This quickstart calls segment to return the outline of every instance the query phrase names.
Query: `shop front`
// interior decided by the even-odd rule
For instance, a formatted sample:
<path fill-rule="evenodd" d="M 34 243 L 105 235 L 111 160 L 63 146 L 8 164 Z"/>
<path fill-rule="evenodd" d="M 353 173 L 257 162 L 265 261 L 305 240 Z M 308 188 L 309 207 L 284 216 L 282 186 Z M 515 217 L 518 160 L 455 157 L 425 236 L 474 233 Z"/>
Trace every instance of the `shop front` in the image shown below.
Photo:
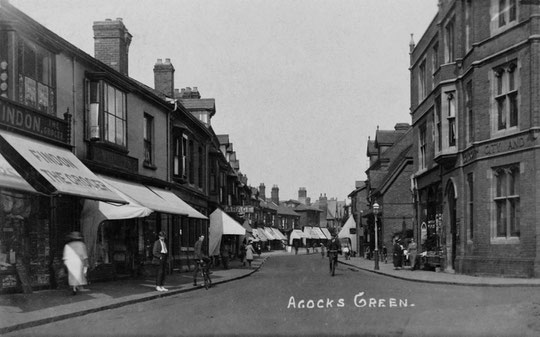
<path fill-rule="evenodd" d="M 128 201 L 126 205 L 114 205 L 104 202 L 87 200 L 84 205 L 83 213 L 81 217 L 83 234 L 88 248 L 91 275 L 96 279 L 108 279 L 122 277 L 131 277 L 143 275 L 154 275 L 155 267 L 152 263 L 152 248 L 158 232 L 163 231 L 168 232 L 167 240 L 172 257 L 169 261 L 171 270 L 179 263 L 182 240 L 181 230 L 182 221 L 188 221 L 192 218 L 201 219 L 207 218 L 194 209 L 170 191 L 155 187 L 107 176 L 100 176 L 107 185 Z"/>
<path fill-rule="evenodd" d="M 110 189 L 66 148 L 58 146 L 0 129 L 0 146 L 2 158 L 0 160 L 0 227 L 0 292 L 30 292 L 34 289 L 55 287 L 61 281 L 62 267 L 62 252 L 66 234 L 79 228 L 79 219 L 82 201 L 90 198 L 118 204 L 119 205 L 126 201 Z"/>

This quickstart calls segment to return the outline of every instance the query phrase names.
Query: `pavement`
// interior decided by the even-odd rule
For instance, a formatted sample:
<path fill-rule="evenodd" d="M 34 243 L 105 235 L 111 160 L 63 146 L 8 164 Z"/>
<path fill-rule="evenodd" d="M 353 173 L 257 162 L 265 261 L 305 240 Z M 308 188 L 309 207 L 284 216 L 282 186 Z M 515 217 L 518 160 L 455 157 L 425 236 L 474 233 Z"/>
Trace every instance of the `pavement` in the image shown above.
<path fill-rule="evenodd" d="M 161 298 L 189 291 L 205 291 L 200 280 L 198 286 L 192 286 L 192 273 L 186 272 L 180 273 L 176 272 L 166 277 L 165 286 L 170 291 L 166 292 L 155 291 L 155 278 L 122 280 L 103 282 L 96 282 L 87 286 L 88 290 L 72 296 L 70 289 L 66 286 L 60 289 L 36 291 L 31 294 L 8 294 L 0 295 L 0 334 L 6 333 L 104 310 L 116 308 L 127 305 Z M 408 267 L 396 271 L 391 263 L 380 262 L 378 270 L 374 270 L 374 261 L 365 259 L 361 257 L 353 257 L 346 261 L 341 255 L 338 260 L 344 267 L 359 269 L 391 277 L 419 282 L 475 286 L 540 286 L 540 279 L 488 277 L 478 277 L 451 273 L 420 270 L 413 271 Z M 260 257 L 255 257 L 251 268 L 242 266 L 238 260 L 231 261 L 229 269 L 214 268 L 211 275 L 214 286 L 224 283 L 250 276 L 261 268 L 268 258 L 278 255 L 294 255 L 285 251 L 264 252 Z M 298 255 L 305 255 L 305 251 L 301 251 Z"/>

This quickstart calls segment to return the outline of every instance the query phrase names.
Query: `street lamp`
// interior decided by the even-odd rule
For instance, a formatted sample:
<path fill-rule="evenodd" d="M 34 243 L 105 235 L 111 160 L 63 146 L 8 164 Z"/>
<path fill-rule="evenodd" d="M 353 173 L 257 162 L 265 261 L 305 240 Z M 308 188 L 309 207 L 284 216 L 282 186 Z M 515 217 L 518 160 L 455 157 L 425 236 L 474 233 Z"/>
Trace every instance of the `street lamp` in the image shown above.
<path fill-rule="evenodd" d="M 379 264 L 378 243 L 378 231 L 377 220 L 377 216 L 379 212 L 379 205 L 376 201 L 372 206 L 374 216 L 375 226 L 375 239 L 374 258 L 375 262 L 374 269 L 375 270 L 379 270 Z"/>

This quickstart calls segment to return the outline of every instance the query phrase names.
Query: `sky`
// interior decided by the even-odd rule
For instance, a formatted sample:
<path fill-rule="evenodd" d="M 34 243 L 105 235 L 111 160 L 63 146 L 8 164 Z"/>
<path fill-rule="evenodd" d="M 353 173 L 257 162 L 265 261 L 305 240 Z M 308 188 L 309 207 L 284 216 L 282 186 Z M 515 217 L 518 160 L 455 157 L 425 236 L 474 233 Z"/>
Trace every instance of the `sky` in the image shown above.
<path fill-rule="evenodd" d="M 268 198 L 273 185 L 279 186 L 279 200 L 298 199 L 298 188 L 306 187 L 308 197 L 315 201 L 324 193 L 329 198 L 349 201 L 347 196 L 355 189 L 355 182 L 365 180 L 368 163 L 366 152 L 368 137 L 374 139 L 377 126 L 383 130 L 390 130 L 399 122 L 412 123 L 409 112 L 410 102 L 409 44 L 412 35 L 417 43 L 437 13 L 437 0 L 134 0 L 47 0 L 9 0 L 12 4 L 43 25 L 85 52 L 94 56 L 93 21 L 121 18 L 133 37 L 129 52 L 129 76 L 149 86 L 154 87 L 153 67 L 157 59 L 170 58 L 175 70 L 175 88 L 197 87 L 203 98 L 215 98 L 216 113 L 211 122 L 216 134 L 228 134 L 239 160 L 241 172 L 247 176 L 249 185 L 257 187 L 264 182 Z"/>

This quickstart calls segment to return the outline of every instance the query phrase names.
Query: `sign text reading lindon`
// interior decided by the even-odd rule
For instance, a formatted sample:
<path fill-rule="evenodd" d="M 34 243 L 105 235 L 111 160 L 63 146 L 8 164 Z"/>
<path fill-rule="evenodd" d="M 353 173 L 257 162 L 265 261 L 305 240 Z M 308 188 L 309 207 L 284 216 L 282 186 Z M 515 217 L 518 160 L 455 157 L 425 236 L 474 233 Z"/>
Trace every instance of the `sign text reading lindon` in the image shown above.
<path fill-rule="evenodd" d="M 409 303 L 407 299 L 387 298 L 370 298 L 364 297 L 365 292 L 360 292 L 353 297 L 353 306 L 360 308 L 382 308 L 380 307 L 397 308 L 414 307 L 414 303 Z M 346 306 L 345 299 L 341 298 L 337 299 L 305 299 L 296 300 L 294 296 L 290 296 L 287 309 L 313 309 L 336 308 L 342 308 Z"/>

